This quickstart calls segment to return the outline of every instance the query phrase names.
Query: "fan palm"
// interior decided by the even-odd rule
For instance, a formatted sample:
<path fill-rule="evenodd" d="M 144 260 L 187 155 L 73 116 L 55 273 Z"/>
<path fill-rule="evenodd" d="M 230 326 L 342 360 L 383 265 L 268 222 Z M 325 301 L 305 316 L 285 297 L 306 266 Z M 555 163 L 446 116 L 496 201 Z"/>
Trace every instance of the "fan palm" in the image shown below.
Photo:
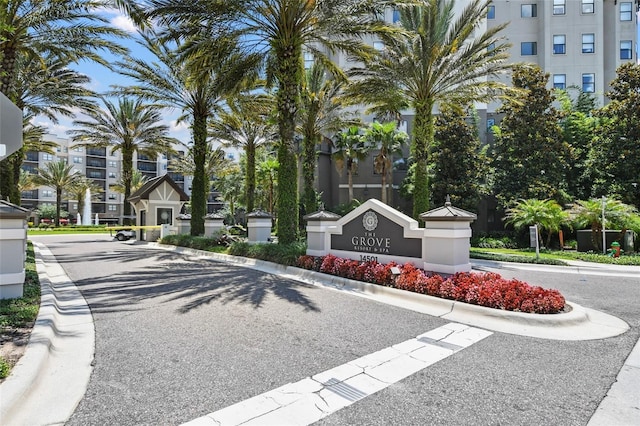
<path fill-rule="evenodd" d="M 360 132 L 360 128 L 356 126 L 351 126 L 345 131 L 337 133 L 333 142 L 333 150 L 332 157 L 335 162 L 335 167 L 341 177 L 346 165 L 348 180 L 348 192 L 349 202 L 352 202 L 354 198 L 353 191 L 353 175 L 357 172 L 358 163 L 366 158 L 370 150 L 370 146 L 365 143 L 365 137 Z"/>
<path fill-rule="evenodd" d="M 44 168 L 37 168 L 38 174 L 33 176 L 33 182 L 37 185 L 47 186 L 56 190 L 56 210 L 55 225 L 59 226 L 62 197 L 62 192 L 72 188 L 78 181 L 81 175 L 77 172 L 73 172 L 73 165 L 67 165 L 63 160 L 47 163 Z"/>
<path fill-rule="evenodd" d="M 204 167 L 208 149 L 207 142 L 207 121 L 220 110 L 226 97 L 237 90 L 243 83 L 248 70 L 254 68 L 255 58 L 241 55 L 232 39 L 219 39 L 214 50 L 208 52 L 207 63 L 211 65 L 206 69 L 199 68 L 202 64 L 188 55 L 179 53 L 184 49 L 184 44 L 167 43 L 159 40 L 155 33 L 141 34 L 144 46 L 157 58 L 157 62 L 150 62 L 146 60 L 129 58 L 123 63 L 121 73 L 137 80 L 139 85 L 128 88 L 128 92 L 171 108 L 179 108 L 183 114 L 177 122 L 185 120 L 191 123 L 193 138 L 192 154 L 195 162 L 193 174 L 191 205 L 191 235 L 200 235 L 204 233 L 204 217 L 206 213 L 206 196 L 209 186 L 209 177 L 206 173 Z"/>
<path fill-rule="evenodd" d="M 273 105 L 273 100 L 271 96 L 246 94 L 227 100 L 228 109 L 219 113 L 211 122 L 209 127 L 211 136 L 220 141 L 226 146 L 239 147 L 243 149 L 246 157 L 245 184 L 245 197 L 247 213 L 253 211 L 255 207 L 256 177 L 256 150 L 260 147 L 272 143 L 276 137 L 277 130 L 269 118 Z"/>
<path fill-rule="evenodd" d="M 316 61 L 311 68 L 306 71 L 306 75 L 301 92 L 301 112 L 299 120 L 298 132 L 303 136 L 302 165 L 302 198 L 305 211 L 309 213 L 317 210 L 317 198 L 314 184 L 317 161 L 317 150 L 325 135 L 332 135 L 344 128 L 359 123 L 352 113 L 348 113 L 345 109 L 345 102 L 342 96 L 344 83 L 340 80 L 327 76 L 327 70 L 321 63 Z"/>
<path fill-rule="evenodd" d="M 109 147 L 111 154 L 120 150 L 122 157 L 122 178 L 125 188 L 124 196 L 125 200 L 123 212 L 126 217 L 131 215 L 131 205 L 127 202 L 131 192 L 131 185 L 133 166 L 133 156 L 135 152 L 154 158 L 159 153 L 166 153 L 172 150 L 172 145 L 180 141 L 168 136 L 168 126 L 161 124 L 162 120 L 160 109 L 157 105 L 143 103 L 142 99 L 134 100 L 122 96 L 116 104 L 104 99 L 105 109 L 97 108 L 91 108 L 83 111 L 87 119 L 74 121 L 75 129 L 68 131 L 76 145 L 91 147 Z"/>
<path fill-rule="evenodd" d="M 450 105 L 457 108 L 475 101 L 487 102 L 506 90 L 507 86 L 495 80 L 485 78 L 501 73 L 510 67 L 506 64 L 508 44 L 502 42 L 498 34 L 506 25 L 497 25 L 478 33 L 479 25 L 486 17 L 490 0 L 472 0 L 454 20 L 454 0 L 422 0 L 416 4 L 400 8 L 400 22 L 407 31 L 409 36 L 386 40 L 383 53 L 363 67 L 354 68 L 350 73 L 358 78 L 350 92 L 355 100 L 365 103 L 371 103 L 380 110 L 389 110 L 386 106 L 391 98 L 395 110 L 402 104 L 401 99 L 406 99 L 415 112 L 411 150 L 415 168 L 413 217 L 429 209 L 429 189 L 427 169 L 429 162 L 429 152 L 434 140 L 434 116 L 432 112 L 436 105 Z"/>
<path fill-rule="evenodd" d="M 393 154 L 401 154 L 403 145 L 408 141 L 408 135 L 404 132 L 397 130 L 397 123 L 393 121 L 384 124 L 377 122 L 372 123 L 365 133 L 365 140 L 372 144 L 371 148 L 380 150 L 374 159 L 374 169 L 376 173 L 381 175 L 381 201 L 386 204 L 388 200 L 388 185 L 387 180 L 390 176 L 392 170 L 393 160 Z"/>
<path fill-rule="evenodd" d="M 304 48 L 325 65 L 333 75 L 342 75 L 341 71 L 329 61 L 328 54 L 339 50 L 360 58 L 373 55 L 375 51 L 358 37 L 365 34 L 398 32 L 399 28 L 386 26 L 373 12 L 382 10 L 393 2 L 361 0 L 324 1 L 320 2 L 304 0 L 223 0 L 214 2 L 180 3 L 170 0 L 150 0 L 153 7 L 152 15 L 181 33 L 194 22 L 202 23 L 196 30 L 203 36 L 197 48 L 203 56 L 209 53 L 210 40 L 223 31 L 228 31 L 243 41 L 243 49 L 261 54 L 266 64 L 268 81 L 277 84 L 277 119 L 279 135 L 278 152 L 278 179 L 279 185 L 277 230 L 279 242 L 287 244 L 296 241 L 298 230 L 298 215 L 297 166 L 295 136 L 296 119 L 300 108 L 300 89 L 303 79 L 302 56 Z"/>

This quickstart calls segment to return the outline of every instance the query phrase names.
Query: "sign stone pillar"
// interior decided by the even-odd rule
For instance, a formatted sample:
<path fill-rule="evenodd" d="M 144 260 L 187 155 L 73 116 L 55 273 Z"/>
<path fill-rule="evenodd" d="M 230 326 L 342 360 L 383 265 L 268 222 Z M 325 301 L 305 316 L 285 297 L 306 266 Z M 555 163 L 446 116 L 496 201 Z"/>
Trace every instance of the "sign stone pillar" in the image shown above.
<path fill-rule="evenodd" d="M 452 274 L 459 272 L 468 272 L 472 269 L 469 260 L 470 240 L 472 233 L 470 223 L 477 218 L 475 214 L 452 206 L 448 197 L 444 207 L 437 208 L 421 214 L 419 218 L 425 222 L 425 248 L 423 252 L 424 270 Z"/>
<path fill-rule="evenodd" d="M 330 253 L 330 234 L 327 232 L 330 227 L 335 227 L 335 222 L 342 217 L 341 216 L 331 212 L 321 210 L 304 216 L 303 218 L 307 223 L 306 229 L 307 235 L 307 247 L 306 254 L 313 256 L 324 256 Z"/>
<path fill-rule="evenodd" d="M 204 223 L 205 230 L 205 234 L 204 232 L 205 237 L 211 237 L 218 232 L 224 228 L 224 218 L 222 215 L 215 213 L 210 213 L 205 216 L 205 225 Z"/>
<path fill-rule="evenodd" d="M 177 235 L 186 235 L 190 234 L 191 224 L 190 225 L 191 215 L 189 214 L 180 214 L 175 217 L 176 229 Z"/>
<path fill-rule="evenodd" d="M 271 241 L 272 216 L 267 212 L 260 210 L 255 210 L 247 215 L 248 242 L 251 244 L 260 243 L 266 243 Z"/>
<path fill-rule="evenodd" d="M 0 299 L 9 299 L 22 297 L 24 288 L 27 232 L 27 218 L 29 214 L 28 210 L 13 204 L 6 201 L 0 200 L 0 253 L 3 253 L 0 257 Z"/>

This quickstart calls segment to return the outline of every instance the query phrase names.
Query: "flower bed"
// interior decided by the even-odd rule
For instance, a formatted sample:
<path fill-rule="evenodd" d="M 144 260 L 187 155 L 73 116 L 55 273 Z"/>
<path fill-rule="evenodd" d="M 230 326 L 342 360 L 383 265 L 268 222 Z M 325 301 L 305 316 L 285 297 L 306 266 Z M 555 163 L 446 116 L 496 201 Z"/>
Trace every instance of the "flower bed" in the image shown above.
<path fill-rule="evenodd" d="M 330 254 L 322 257 L 305 255 L 298 258 L 297 267 L 347 278 L 429 295 L 497 309 L 543 314 L 558 313 L 565 307 L 565 299 L 558 290 L 536 287 L 515 279 L 506 280 L 496 273 L 457 273 L 446 278 L 417 268 L 409 263 L 402 265 L 391 263 L 384 265 L 374 261 L 364 262 L 340 258 Z M 391 272 L 393 267 L 399 268 L 400 274 L 395 275 Z"/>

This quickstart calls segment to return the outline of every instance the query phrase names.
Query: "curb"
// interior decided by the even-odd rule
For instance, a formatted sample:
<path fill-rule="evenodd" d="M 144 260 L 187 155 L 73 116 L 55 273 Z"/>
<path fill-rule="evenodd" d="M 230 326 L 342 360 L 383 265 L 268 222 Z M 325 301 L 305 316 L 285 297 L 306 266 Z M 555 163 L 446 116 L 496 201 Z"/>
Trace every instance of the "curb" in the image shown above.
<path fill-rule="evenodd" d="M 565 302 L 572 308 L 569 312 L 557 314 L 534 314 L 494 309 L 397 289 L 348 279 L 290 266 L 282 265 L 266 261 L 156 243 L 147 243 L 152 247 L 233 264 L 273 274 L 308 284 L 350 293 L 359 296 L 448 320 L 505 333 L 554 340 L 594 340 L 617 336 L 627 331 L 630 327 L 626 322 L 606 313 L 583 307 L 573 302 Z"/>
<path fill-rule="evenodd" d="M 0 417 L 3 425 L 64 424 L 69 418 L 84 395 L 90 377 L 95 346 L 95 336 L 92 315 L 84 299 L 73 282 L 69 280 L 61 266 L 54 261 L 47 265 L 47 258 L 53 258 L 52 254 L 43 244 L 33 242 L 37 269 L 41 286 L 41 306 L 25 352 L 8 377 L 0 386 Z"/>

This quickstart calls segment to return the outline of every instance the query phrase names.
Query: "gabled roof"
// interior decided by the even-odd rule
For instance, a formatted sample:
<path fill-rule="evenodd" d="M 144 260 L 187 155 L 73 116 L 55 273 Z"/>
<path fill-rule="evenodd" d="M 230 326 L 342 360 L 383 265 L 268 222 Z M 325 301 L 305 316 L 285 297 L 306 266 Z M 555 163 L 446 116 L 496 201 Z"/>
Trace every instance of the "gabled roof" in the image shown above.
<path fill-rule="evenodd" d="M 25 208 L 16 205 L 4 200 L 0 200 L 0 217 L 9 219 L 10 218 L 18 218 L 25 219 L 29 214 L 29 210 Z"/>
<path fill-rule="evenodd" d="M 136 203 L 142 199 L 149 199 L 150 194 L 159 186 L 166 182 L 178 193 L 180 197 L 180 201 L 188 201 L 189 197 L 167 174 L 160 176 L 156 177 L 149 180 L 140 188 L 132 194 L 130 196 L 127 201 L 132 203 Z"/>

